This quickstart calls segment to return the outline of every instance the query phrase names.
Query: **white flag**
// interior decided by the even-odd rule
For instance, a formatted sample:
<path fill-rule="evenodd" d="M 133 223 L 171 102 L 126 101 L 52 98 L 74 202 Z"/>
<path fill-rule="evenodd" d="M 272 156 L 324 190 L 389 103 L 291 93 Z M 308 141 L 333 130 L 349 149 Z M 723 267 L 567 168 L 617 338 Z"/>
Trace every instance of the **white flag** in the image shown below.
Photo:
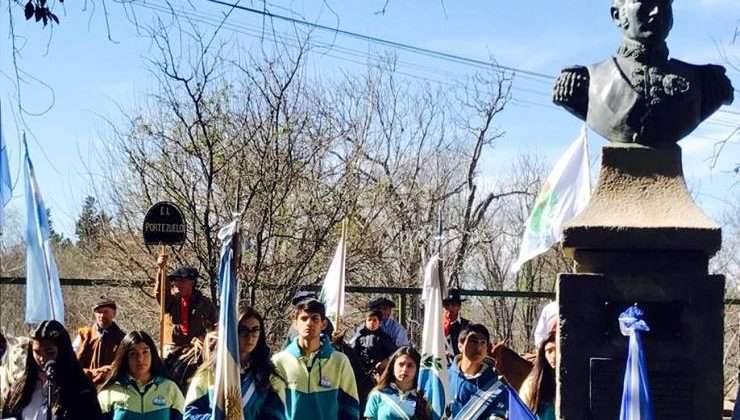
<path fill-rule="evenodd" d="M 338 316 L 343 316 L 345 309 L 345 266 L 346 248 L 345 229 L 343 226 L 342 236 L 338 245 L 336 251 L 326 275 L 320 295 L 320 298 L 324 303 L 326 310 L 326 316 L 336 325 L 336 320 Z"/>
<path fill-rule="evenodd" d="M 590 199 L 591 192 L 589 162 L 586 125 L 581 128 L 580 135 L 569 147 L 554 166 L 538 195 L 531 214 L 527 220 L 518 258 L 511 270 L 516 273 L 525 262 L 546 251 L 562 239 L 562 226 L 585 208 Z"/>
<path fill-rule="evenodd" d="M 421 366 L 419 370 L 419 388 L 424 392 L 428 403 L 432 409 L 432 418 L 436 420 L 444 417 L 444 411 L 450 397 L 447 367 L 446 342 L 442 322 L 443 318 L 442 287 L 439 271 L 440 260 L 438 255 L 434 255 L 426 265 L 422 290 L 422 299 L 424 306 L 424 319 L 421 352 Z"/>

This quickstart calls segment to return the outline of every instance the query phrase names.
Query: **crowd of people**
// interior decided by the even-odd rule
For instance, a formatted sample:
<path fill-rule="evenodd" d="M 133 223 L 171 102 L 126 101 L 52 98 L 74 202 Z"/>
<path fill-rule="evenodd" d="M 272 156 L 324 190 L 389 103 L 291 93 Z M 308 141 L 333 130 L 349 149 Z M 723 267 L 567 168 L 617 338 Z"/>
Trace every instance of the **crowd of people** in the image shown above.
<path fill-rule="evenodd" d="M 74 420 L 95 419 L 211 419 L 213 415 L 217 335 L 215 305 L 197 290 L 198 271 L 186 266 L 169 273 L 167 295 L 162 302 L 166 320 L 162 355 L 146 331 L 125 332 L 116 324 L 117 304 L 104 297 L 92 307 L 95 323 L 76 330 L 71 336 L 61 323 L 51 319 L 36 326 L 29 339 L 9 343 L 0 337 L 0 352 L 4 387 L 0 391 L 1 418 Z M 420 353 L 410 344 L 407 330 L 393 317 L 394 302 L 384 297 L 372 300 L 362 322 L 349 338 L 334 330 L 322 302 L 309 292 L 300 292 L 293 300 L 291 330 L 281 350 L 272 354 L 266 338 L 264 318 L 255 308 L 244 307 L 238 315 L 238 337 L 243 419 L 431 419 L 430 406 L 419 389 Z M 451 289 L 443 301 L 445 309 L 443 323 L 447 343 L 450 402 L 445 415 L 455 419 L 507 419 L 509 391 L 491 356 L 492 342 L 488 328 L 460 317 L 463 300 L 458 290 Z M 555 362 L 556 354 L 554 333 L 550 331 L 539 346 L 533 370 L 520 389 L 521 398 L 542 420 L 554 419 Z M 25 349 L 22 368 L 12 370 L 12 356 Z"/>

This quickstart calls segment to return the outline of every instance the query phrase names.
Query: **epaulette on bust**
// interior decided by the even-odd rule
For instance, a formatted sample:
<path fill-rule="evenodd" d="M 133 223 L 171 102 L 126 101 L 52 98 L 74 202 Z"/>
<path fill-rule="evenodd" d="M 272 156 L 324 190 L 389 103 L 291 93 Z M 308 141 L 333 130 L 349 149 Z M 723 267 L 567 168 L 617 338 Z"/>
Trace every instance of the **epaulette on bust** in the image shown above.
<path fill-rule="evenodd" d="M 588 100 L 589 74 L 588 69 L 583 66 L 572 66 L 563 69 L 556 81 L 553 90 L 553 102 L 558 105 L 563 107 L 576 116 L 583 120 L 586 119 Z"/>

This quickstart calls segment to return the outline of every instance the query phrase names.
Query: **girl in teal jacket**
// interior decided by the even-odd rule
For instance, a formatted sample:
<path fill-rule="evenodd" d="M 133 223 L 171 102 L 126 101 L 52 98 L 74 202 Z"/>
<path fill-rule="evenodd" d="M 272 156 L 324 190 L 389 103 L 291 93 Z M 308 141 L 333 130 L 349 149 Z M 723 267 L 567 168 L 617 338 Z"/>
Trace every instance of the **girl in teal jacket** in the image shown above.
<path fill-rule="evenodd" d="M 101 387 L 98 398 L 103 414 L 103 419 L 118 420 L 182 420 L 183 395 L 175 383 L 167 378 L 166 371 L 151 337 L 143 331 L 132 331 L 126 335 L 119 346 L 110 374 Z"/>
<path fill-rule="evenodd" d="M 431 420 L 431 414 L 422 391 L 418 390 L 418 375 L 420 363 L 420 354 L 411 347 L 405 346 L 398 349 L 392 356 L 376 387 L 370 392 L 364 414 L 365 419 L 378 420 Z"/>

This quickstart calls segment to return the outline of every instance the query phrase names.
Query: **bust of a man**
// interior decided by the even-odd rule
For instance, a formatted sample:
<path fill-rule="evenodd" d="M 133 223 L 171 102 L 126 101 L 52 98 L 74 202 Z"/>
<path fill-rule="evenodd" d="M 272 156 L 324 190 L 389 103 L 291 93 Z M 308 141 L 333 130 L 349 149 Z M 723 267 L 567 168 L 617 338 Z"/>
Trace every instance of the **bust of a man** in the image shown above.
<path fill-rule="evenodd" d="M 586 122 L 590 128 L 613 142 L 636 143 L 648 146 L 662 146 L 674 144 L 691 132 L 722 105 L 733 102 L 733 89 L 723 67 L 716 65 L 695 65 L 668 58 L 668 50 L 665 41 L 673 24 L 672 0 L 612 0 L 611 15 L 614 22 L 623 30 L 624 38 L 616 56 L 587 67 L 577 66 L 564 69 L 554 85 L 553 101 Z"/>

